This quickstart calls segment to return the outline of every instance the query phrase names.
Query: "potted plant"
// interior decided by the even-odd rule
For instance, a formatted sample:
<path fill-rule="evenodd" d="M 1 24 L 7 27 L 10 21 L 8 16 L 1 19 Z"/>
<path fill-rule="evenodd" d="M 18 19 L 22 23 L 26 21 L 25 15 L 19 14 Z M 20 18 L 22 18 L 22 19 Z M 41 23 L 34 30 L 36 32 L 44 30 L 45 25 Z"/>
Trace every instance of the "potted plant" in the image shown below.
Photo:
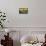
<path fill-rule="evenodd" d="M 0 27 L 3 28 L 4 28 L 4 23 L 6 19 L 6 16 L 4 12 L 0 11 Z"/>

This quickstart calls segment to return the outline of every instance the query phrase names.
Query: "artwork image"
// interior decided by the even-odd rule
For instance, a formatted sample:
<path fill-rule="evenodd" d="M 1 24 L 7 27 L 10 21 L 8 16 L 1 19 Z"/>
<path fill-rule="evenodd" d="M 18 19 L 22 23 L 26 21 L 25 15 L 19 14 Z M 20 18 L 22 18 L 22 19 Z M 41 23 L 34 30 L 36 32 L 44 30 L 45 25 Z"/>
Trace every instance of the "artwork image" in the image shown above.
<path fill-rule="evenodd" d="M 19 8 L 19 14 L 28 14 L 28 8 Z"/>

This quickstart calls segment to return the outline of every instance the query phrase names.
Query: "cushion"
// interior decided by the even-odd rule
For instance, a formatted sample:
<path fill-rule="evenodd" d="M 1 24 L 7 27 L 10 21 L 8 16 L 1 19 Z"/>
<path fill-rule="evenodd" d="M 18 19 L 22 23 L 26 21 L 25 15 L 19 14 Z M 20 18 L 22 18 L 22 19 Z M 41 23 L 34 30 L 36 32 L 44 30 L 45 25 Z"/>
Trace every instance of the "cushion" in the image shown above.
<path fill-rule="evenodd" d="M 21 44 L 22 43 L 26 43 L 30 42 L 31 43 L 35 41 L 37 41 L 37 37 L 36 39 L 35 36 L 30 36 L 26 35 L 24 36 L 20 39 Z"/>

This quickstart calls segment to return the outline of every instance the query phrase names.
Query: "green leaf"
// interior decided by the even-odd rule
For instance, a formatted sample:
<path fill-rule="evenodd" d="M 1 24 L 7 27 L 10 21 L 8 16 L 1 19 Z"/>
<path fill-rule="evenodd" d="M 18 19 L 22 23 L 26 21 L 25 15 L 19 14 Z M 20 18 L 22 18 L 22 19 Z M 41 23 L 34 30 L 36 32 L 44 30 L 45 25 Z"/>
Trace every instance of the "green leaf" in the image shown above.
<path fill-rule="evenodd" d="M 3 28 L 3 25 L 0 26 Z"/>
<path fill-rule="evenodd" d="M 1 11 L 0 13 L 2 13 Z"/>
<path fill-rule="evenodd" d="M 7 17 L 5 16 L 4 16 L 2 17 Z"/>
<path fill-rule="evenodd" d="M 5 16 L 5 13 L 4 14 Z"/>
<path fill-rule="evenodd" d="M 0 22 L 1 24 L 1 20 Z"/>
<path fill-rule="evenodd" d="M 1 19 L 3 21 L 7 19 Z"/>

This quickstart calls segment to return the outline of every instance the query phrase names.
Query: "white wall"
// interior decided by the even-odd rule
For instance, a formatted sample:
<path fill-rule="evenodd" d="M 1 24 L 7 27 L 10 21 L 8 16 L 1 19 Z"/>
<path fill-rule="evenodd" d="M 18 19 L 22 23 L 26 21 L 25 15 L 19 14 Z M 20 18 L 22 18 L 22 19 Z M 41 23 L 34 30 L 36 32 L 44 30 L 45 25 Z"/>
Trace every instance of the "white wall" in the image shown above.
<path fill-rule="evenodd" d="M 20 36 L 22 36 L 22 35 L 29 33 L 30 35 L 31 31 L 46 31 L 46 0 L 0 0 L 0 8 L 3 11 L 6 12 L 7 18 L 8 19 L 8 22 L 6 24 L 7 27 L 13 27 L 13 28 L 8 28 L 8 29 L 11 29 L 12 32 L 14 30 L 14 31 L 20 31 Z M 24 15 L 24 14 L 22 14 L 21 15 L 19 14 L 19 8 L 21 8 L 22 7 L 23 8 L 24 7 L 28 8 L 29 10 L 28 14 L 26 14 Z M 18 36 L 19 34 L 17 35 L 17 33 L 16 33 L 16 36 L 18 38 Z M 15 27 L 19 27 L 19 28 L 15 28 Z M 46 33 L 46 32 L 43 32 Z M 36 33 L 38 33 L 36 32 Z M 14 37 L 14 36 L 13 36 Z M 18 39 L 17 39 L 18 40 Z M 19 45 L 19 44 L 18 45 Z"/>
<path fill-rule="evenodd" d="M 8 21 L 6 25 L 8 27 L 46 27 L 46 0 L 0 0 L 0 9 L 3 11 L 5 11 L 8 19 Z M 19 8 L 23 7 L 21 8 L 25 7 L 29 9 L 29 10 L 28 14 L 24 14 L 26 15 L 22 14 L 20 16 L 19 12 Z"/>

